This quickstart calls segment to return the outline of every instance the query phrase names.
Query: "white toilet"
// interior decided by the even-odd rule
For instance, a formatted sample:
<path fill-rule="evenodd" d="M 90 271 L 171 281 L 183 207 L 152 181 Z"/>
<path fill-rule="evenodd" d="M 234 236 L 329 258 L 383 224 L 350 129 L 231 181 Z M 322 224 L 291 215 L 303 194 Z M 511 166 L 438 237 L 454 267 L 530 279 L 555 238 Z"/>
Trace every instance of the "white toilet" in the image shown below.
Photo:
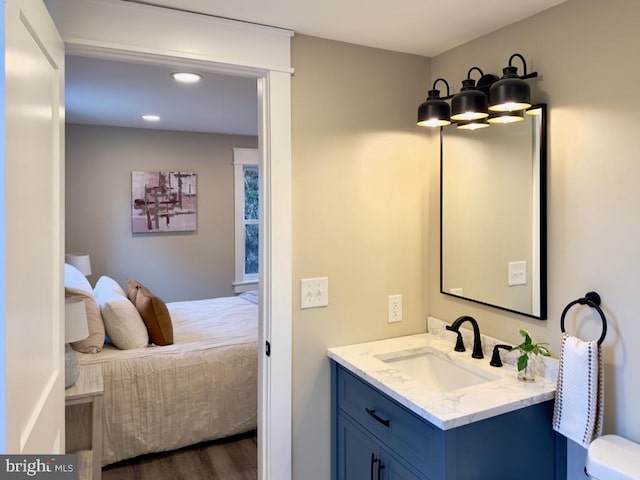
<path fill-rule="evenodd" d="M 615 435 L 605 435 L 598 438 L 591 443 L 588 448 L 585 471 L 589 476 L 589 478 L 600 480 L 640 480 L 640 445 L 622 437 Z"/>

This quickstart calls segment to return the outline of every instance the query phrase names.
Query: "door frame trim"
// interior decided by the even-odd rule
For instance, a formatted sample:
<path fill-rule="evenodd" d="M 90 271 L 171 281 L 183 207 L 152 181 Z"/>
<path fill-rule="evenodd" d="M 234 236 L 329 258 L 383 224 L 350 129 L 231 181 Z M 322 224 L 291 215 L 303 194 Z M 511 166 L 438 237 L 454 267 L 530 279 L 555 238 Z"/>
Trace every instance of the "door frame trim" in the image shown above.
<path fill-rule="evenodd" d="M 292 473 L 292 365 L 292 249 L 291 102 L 290 31 L 129 2 L 111 2 L 103 0 L 46 0 L 47 5 L 65 43 L 68 54 L 141 63 L 168 63 L 180 67 L 196 67 L 200 70 L 256 78 L 258 96 L 262 215 L 260 243 L 260 309 L 258 351 L 258 479 L 290 480 Z M 153 37 L 153 32 L 168 32 L 169 38 L 186 40 L 182 44 L 168 43 L 171 39 Z M 271 345 L 270 357 L 266 355 L 264 348 L 266 341 Z"/>

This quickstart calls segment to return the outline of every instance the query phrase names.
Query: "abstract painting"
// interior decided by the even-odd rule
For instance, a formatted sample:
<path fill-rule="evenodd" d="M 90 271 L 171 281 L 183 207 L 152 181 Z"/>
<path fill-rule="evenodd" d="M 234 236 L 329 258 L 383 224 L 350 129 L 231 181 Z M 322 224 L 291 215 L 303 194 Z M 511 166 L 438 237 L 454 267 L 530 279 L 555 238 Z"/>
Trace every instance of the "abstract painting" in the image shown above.
<path fill-rule="evenodd" d="M 192 172 L 168 171 L 147 172 L 143 171 L 132 171 L 132 233 L 194 232 L 197 228 L 197 204 L 196 173 Z"/>

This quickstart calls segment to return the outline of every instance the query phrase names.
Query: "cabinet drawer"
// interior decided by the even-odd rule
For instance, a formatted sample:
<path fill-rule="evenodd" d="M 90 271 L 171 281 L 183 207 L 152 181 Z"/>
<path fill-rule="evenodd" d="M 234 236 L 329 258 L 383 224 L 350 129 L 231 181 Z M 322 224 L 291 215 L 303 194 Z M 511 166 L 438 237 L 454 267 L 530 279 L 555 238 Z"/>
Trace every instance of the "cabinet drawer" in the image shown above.
<path fill-rule="evenodd" d="M 443 462 L 445 451 L 445 440 L 443 432 L 433 425 L 417 416 L 395 401 L 341 367 L 337 367 L 337 408 L 345 414 L 349 416 L 373 434 L 382 442 L 417 469 L 432 478 L 443 478 Z"/>

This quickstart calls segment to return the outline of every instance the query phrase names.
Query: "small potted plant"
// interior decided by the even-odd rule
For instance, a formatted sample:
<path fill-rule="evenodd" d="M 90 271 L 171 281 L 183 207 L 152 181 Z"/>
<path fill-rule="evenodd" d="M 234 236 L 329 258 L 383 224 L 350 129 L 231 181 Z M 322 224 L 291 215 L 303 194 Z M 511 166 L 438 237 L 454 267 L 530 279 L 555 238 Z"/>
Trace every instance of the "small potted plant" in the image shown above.
<path fill-rule="evenodd" d="M 529 363 L 531 359 L 530 356 L 537 355 L 550 356 L 550 352 L 546 346 L 549 343 L 538 343 L 534 344 L 528 331 L 521 329 L 518 331 L 523 338 L 523 342 L 512 349 L 521 352 L 517 362 L 518 378 L 520 381 L 531 382 L 535 380 L 535 372 L 533 366 Z"/>

